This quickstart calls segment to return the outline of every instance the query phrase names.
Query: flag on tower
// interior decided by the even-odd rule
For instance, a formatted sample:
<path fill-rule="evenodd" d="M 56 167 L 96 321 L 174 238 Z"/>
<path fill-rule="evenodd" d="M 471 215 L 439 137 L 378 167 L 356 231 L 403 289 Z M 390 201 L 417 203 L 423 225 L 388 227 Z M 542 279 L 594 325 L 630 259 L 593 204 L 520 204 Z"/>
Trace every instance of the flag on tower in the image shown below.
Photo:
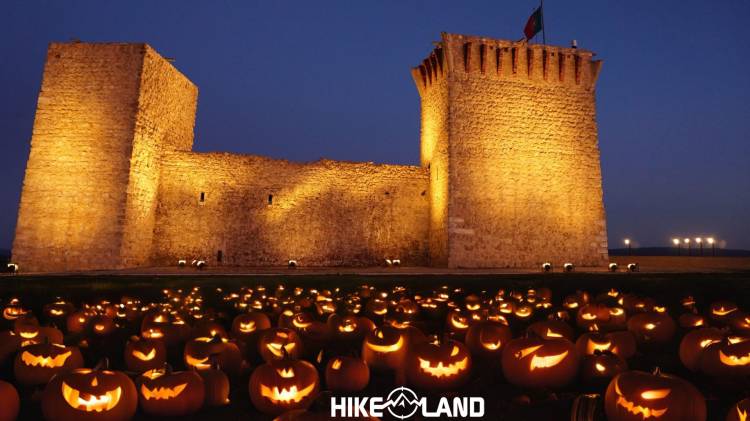
<path fill-rule="evenodd" d="M 524 31 L 525 36 L 527 40 L 531 38 L 543 29 L 543 24 L 542 9 L 540 5 L 529 18 L 525 26 Z"/>

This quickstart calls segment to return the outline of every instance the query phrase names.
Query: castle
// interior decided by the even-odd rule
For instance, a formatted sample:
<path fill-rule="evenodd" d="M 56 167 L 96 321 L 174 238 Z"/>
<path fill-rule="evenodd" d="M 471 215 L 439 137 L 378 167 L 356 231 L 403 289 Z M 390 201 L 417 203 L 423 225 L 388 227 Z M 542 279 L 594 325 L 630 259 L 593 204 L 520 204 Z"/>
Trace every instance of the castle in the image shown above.
<path fill-rule="evenodd" d="M 544 262 L 597 266 L 608 261 L 595 109 L 595 84 L 602 64 L 587 50 L 443 33 L 433 52 L 411 71 L 421 100 L 421 166 L 409 166 L 329 161 L 298 163 L 258 156 L 192 152 L 198 88 L 148 45 L 116 43 L 54 43 L 49 46 L 33 129 L 12 254 L 22 271 L 59 271 L 175 265 L 179 259 L 205 258 L 210 265 L 267 266 L 295 260 L 302 266 L 382 265 L 385 259 L 398 259 L 405 265 L 457 268 L 532 267 Z"/>

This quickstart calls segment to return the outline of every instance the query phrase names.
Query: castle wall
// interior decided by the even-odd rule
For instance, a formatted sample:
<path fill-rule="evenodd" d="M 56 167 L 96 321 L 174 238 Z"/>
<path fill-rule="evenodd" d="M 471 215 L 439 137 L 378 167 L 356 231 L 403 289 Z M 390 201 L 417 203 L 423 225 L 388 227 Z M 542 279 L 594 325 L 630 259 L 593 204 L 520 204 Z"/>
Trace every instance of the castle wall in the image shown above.
<path fill-rule="evenodd" d="M 222 252 L 222 264 L 239 265 L 284 265 L 292 258 L 304 266 L 382 265 L 385 258 L 400 258 L 405 265 L 427 265 L 427 221 L 429 217 L 428 172 L 419 167 L 326 161 L 304 164 L 253 156 L 216 153 L 173 153 L 163 161 L 154 244 L 153 264 L 172 265 L 179 259 L 203 258 L 216 265 L 218 250 Z"/>
<path fill-rule="evenodd" d="M 434 88 L 441 92 L 448 86 L 448 158 L 449 164 L 448 251 L 450 267 L 531 267 L 548 260 L 558 265 L 568 261 L 580 265 L 601 265 L 607 262 L 606 224 L 603 205 L 595 113 L 594 86 L 601 62 L 591 61 L 591 52 L 449 34 L 444 34 L 442 46 L 445 71 L 438 80 L 422 79 L 424 86 L 419 89 L 428 93 Z M 433 107 L 433 97 L 422 93 L 422 101 Z M 420 74 L 429 73 L 430 61 L 420 65 Z"/>
<path fill-rule="evenodd" d="M 119 266 L 121 241 L 125 216 L 124 196 L 128 180 L 134 120 L 137 104 L 139 78 L 144 46 L 139 44 L 50 44 L 32 134 L 30 154 L 26 169 L 13 248 L 13 258 L 24 271 L 48 271 Z"/>

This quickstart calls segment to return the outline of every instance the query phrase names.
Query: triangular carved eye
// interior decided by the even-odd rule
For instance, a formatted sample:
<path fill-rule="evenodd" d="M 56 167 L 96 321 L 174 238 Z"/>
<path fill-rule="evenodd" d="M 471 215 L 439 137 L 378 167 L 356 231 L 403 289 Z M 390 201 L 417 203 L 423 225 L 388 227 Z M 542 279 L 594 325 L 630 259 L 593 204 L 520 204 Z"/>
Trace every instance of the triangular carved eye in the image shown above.
<path fill-rule="evenodd" d="M 524 358 L 542 347 L 542 345 L 537 345 L 539 346 L 534 346 L 526 348 L 525 348 L 521 350 L 515 354 L 516 358 L 520 359 Z"/>
<path fill-rule="evenodd" d="M 671 389 L 659 389 L 657 390 L 650 390 L 642 392 L 641 395 L 642 398 L 648 400 L 652 400 L 665 398 L 667 396 L 671 393 Z"/>
<path fill-rule="evenodd" d="M 455 357 L 460 351 L 460 350 L 457 345 L 456 347 L 455 344 L 450 355 L 451 357 Z"/>
<path fill-rule="evenodd" d="M 91 383 L 92 388 L 93 387 L 96 387 L 98 385 L 98 381 L 96 377 L 95 376 Z"/>

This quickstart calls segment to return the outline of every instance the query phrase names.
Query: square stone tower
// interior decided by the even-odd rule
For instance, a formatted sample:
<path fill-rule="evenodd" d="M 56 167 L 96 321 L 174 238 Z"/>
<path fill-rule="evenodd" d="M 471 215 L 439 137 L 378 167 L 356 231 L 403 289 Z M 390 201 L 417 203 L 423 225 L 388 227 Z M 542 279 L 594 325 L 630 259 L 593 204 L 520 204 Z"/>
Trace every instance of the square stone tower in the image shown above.
<path fill-rule="evenodd" d="M 443 33 L 441 41 L 427 59 L 412 71 L 421 99 L 421 164 L 430 169 L 430 213 L 429 246 L 432 265 L 452 267 L 530 267 L 549 261 L 557 265 L 567 262 L 588 266 L 604 265 L 608 260 L 605 214 L 603 205 L 600 164 L 595 113 L 595 84 L 602 62 L 592 60 L 593 53 L 583 50 Z"/>
<path fill-rule="evenodd" d="M 86 43 L 53 43 L 49 47 L 31 140 L 31 150 L 26 170 L 13 249 L 13 258 L 24 271 L 55 271 L 114 268 L 145 265 L 150 257 L 158 187 L 160 158 L 165 151 L 192 149 L 194 120 L 197 101 L 197 88 L 168 62 L 146 44 Z"/>

